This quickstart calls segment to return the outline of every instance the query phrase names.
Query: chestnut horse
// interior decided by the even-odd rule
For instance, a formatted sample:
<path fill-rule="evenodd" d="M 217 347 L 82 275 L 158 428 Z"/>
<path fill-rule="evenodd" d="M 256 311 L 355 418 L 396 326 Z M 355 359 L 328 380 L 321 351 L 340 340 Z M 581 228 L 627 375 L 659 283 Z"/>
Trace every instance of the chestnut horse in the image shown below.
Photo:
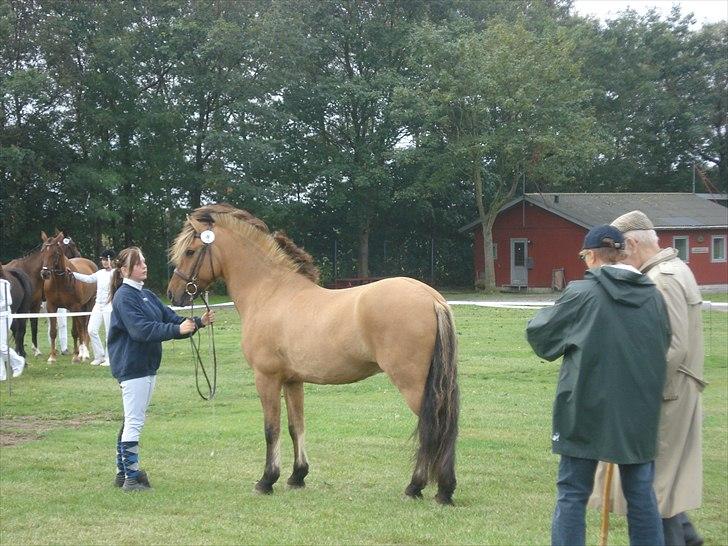
<path fill-rule="evenodd" d="M 455 487 L 455 445 L 458 428 L 459 403 L 456 357 L 457 340 L 450 309 L 441 295 L 429 286 L 410 278 L 392 278 L 349 289 L 329 290 L 318 286 L 318 272 L 309 256 L 282 233 L 270 234 L 264 222 L 248 213 L 224 203 L 197 208 L 188 218 L 169 253 L 176 268 L 167 288 L 172 303 L 183 306 L 218 277 L 224 279 L 243 325 L 242 350 L 253 371 L 256 387 L 262 404 L 267 451 L 263 477 L 256 483 L 256 491 L 270 493 L 280 474 L 280 397 L 283 390 L 287 407 L 289 430 L 293 443 L 294 463 L 288 486 L 303 487 L 308 468 L 304 438 L 303 383 L 340 384 L 355 382 L 383 371 L 401 393 L 412 412 L 419 417 L 416 433 L 419 441 L 414 471 L 406 495 L 420 498 L 429 478 L 438 481 L 437 502 L 450 505 Z"/>
<path fill-rule="evenodd" d="M 18 269 L 24 272 L 28 277 L 31 283 L 32 294 L 29 312 L 36 313 L 40 312 L 41 305 L 44 298 L 43 293 L 43 280 L 41 276 L 42 260 L 41 252 L 42 248 L 42 244 L 26 254 L 8 263 L 5 267 L 9 269 Z M 63 247 L 66 257 L 71 258 L 82 257 L 74 241 L 64 234 L 64 241 L 68 241 Z M 37 336 L 37 318 L 31 318 L 31 328 L 33 351 L 35 357 L 41 354 L 38 343 Z M 16 338 L 16 342 L 22 345 L 24 340 Z M 45 233 L 41 231 L 41 239 L 45 237 Z M 56 235 L 64 233 L 56 230 Z M 25 323 L 25 319 L 16 319 Z M 23 323 L 23 335 L 25 329 Z M 16 321 L 14 319 L 13 327 Z"/>
<path fill-rule="evenodd" d="M 75 271 L 85 274 L 90 274 L 96 271 L 97 267 L 92 261 L 81 257 L 68 259 L 65 254 L 64 234 L 60 233 L 50 239 L 42 232 L 43 246 L 41 251 L 42 265 L 40 274 L 44 281 L 43 289 L 49 313 L 55 313 L 60 306 L 73 312 L 90 311 L 93 306 L 96 292 L 96 285 L 76 282 L 71 272 Z M 85 361 L 90 356 L 88 349 L 90 339 L 87 329 L 89 316 L 75 316 L 73 320 L 73 327 L 74 351 L 73 362 Z M 57 330 L 57 323 L 56 318 L 50 318 L 51 352 L 47 362 L 55 362 L 57 354 L 55 345 Z"/>

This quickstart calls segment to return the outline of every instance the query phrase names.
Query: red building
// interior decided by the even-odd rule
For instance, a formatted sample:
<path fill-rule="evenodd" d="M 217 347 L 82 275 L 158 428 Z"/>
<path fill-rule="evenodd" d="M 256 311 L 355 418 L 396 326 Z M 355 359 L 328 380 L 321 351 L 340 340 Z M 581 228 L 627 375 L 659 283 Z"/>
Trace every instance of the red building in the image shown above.
<path fill-rule="evenodd" d="M 525 288 L 560 288 L 570 281 L 583 277 L 584 265 L 578 256 L 586 232 L 595 225 L 610 223 L 615 218 L 632 210 L 641 210 L 652 220 L 659 238 L 661 247 L 675 247 L 691 268 L 700 285 L 728 285 L 728 263 L 726 259 L 726 247 L 728 236 L 728 208 L 694 194 L 664 193 L 598 193 L 594 194 L 550 193 L 546 194 L 526 194 L 508 203 L 500 211 L 493 226 L 494 261 L 496 284 L 500 287 Z M 479 222 L 475 220 L 460 230 L 474 232 L 474 260 L 476 280 L 482 277 L 484 268 L 482 231 Z"/>

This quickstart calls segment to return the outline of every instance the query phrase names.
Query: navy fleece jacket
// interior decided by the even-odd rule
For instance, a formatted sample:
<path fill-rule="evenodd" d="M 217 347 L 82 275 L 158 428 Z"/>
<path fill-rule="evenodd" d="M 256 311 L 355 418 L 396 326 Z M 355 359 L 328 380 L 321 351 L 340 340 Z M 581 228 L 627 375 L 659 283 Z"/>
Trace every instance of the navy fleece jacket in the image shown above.
<path fill-rule="evenodd" d="M 162 352 L 161 341 L 190 337 L 180 333 L 180 324 L 186 319 L 175 313 L 161 302 L 157 296 L 147 289 L 139 290 L 127 284 L 122 284 L 115 293 L 109 331 L 108 344 L 112 375 L 120 382 L 156 374 L 160 365 Z M 200 326 L 201 322 L 197 317 L 194 321 Z"/>

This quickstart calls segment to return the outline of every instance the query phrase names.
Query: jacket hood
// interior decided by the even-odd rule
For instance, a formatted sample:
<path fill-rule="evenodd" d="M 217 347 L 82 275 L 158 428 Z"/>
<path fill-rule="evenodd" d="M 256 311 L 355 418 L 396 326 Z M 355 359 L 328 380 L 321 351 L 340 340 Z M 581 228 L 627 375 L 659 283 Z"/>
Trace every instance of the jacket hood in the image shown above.
<path fill-rule="evenodd" d="M 591 269 L 586 272 L 585 279 L 593 279 L 600 284 L 612 299 L 621 304 L 633 307 L 640 307 L 648 300 L 654 297 L 654 284 L 646 275 L 625 269 L 607 266 Z"/>

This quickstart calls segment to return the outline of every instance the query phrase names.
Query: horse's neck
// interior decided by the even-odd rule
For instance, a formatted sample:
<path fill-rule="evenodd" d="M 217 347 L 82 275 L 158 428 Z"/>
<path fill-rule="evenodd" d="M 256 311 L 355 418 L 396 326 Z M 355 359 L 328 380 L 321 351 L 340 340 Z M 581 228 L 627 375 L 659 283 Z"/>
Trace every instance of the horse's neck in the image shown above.
<path fill-rule="evenodd" d="M 33 292 L 34 300 L 40 300 L 43 281 L 40 276 L 40 272 L 42 267 L 42 262 L 41 251 L 37 250 L 25 256 L 12 261 L 8 266 L 16 268 L 26 273 L 30 281 Z"/>
<path fill-rule="evenodd" d="M 227 258 L 223 264 L 222 272 L 229 294 L 235 303 L 239 314 L 243 316 L 253 309 L 259 308 L 282 294 L 297 290 L 300 285 L 305 284 L 307 280 L 299 274 L 288 270 L 284 266 L 272 263 L 268 259 L 256 257 L 252 259 L 240 261 L 234 259 L 241 253 L 224 253 Z M 251 255 L 247 251 L 243 255 Z"/>
<path fill-rule="evenodd" d="M 42 267 L 42 261 L 41 250 L 37 250 L 26 256 L 13 260 L 12 267 L 17 267 L 25 271 L 29 276 L 33 276 L 33 274 L 39 274 Z"/>

